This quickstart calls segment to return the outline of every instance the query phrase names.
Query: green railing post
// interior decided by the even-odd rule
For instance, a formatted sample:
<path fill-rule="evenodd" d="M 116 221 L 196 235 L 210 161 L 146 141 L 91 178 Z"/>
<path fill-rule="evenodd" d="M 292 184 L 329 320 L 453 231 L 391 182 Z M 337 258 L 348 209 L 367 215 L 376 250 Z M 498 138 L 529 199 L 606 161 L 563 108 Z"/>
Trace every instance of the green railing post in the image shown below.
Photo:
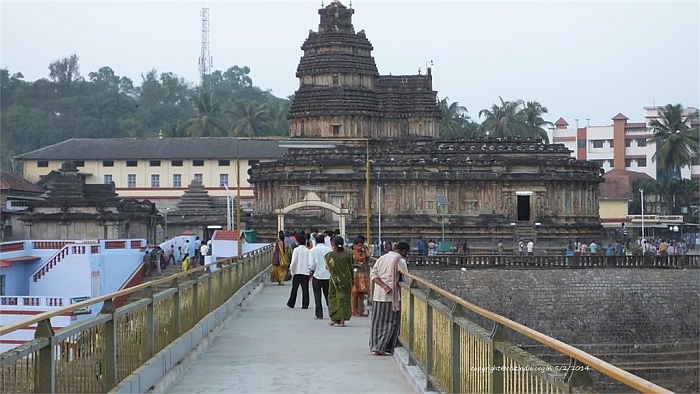
<path fill-rule="evenodd" d="M 407 349 L 409 350 L 409 354 L 408 365 L 417 365 L 416 361 L 413 356 L 414 352 L 415 326 L 415 297 L 414 292 L 417 287 L 417 281 L 411 281 L 409 288 L 408 327 L 408 343 Z"/>
<path fill-rule="evenodd" d="M 192 326 L 189 326 L 188 329 L 193 327 L 199 319 L 199 277 L 195 272 L 190 278 L 195 281 L 192 287 L 193 295 L 192 301 L 193 305 L 192 306 L 192 313 L 193 319 Z"/>
<path fill-rule="evenodd" d="M 175 330 L 175 338 L 179 338 L 182 332 L 181 325 L 181 299 L 180 282 L 178 277 L 175 277 L 171 283 L 170 288 L 174 288 L 178 290 L 173 294 L 173 306 L 172 317 L 173 323 Z"/>
<path fill-rule="evenodd" d="M 579 387 L 593 387 L 593 381 L 589 374 L 588 367 L 584 364 L 573 358 L 570 358 L 569 368 L 565 376 L 564 380 L 568 386 L 570 392 L 575 392 L 572 389 Z"/>
<path fill-rule="evenodd" d="M 112 315 L 110 320 L 104 323 L 103 348 L 104 349 L 103 356 L 104 373 L 103 386 L 104 393 L 110 391 L 117 383 L 117 327 L 115 323 L 114 314 L 116 310 L 112 300 L 105 300 L 101 310 L 99 313 L 103 315 Z"/>
<path fill-rule="evenodd" d="M 452 362 L 452 369 L 451 373 L 452 377 L 452 392 L 457 393 L 461 393 L 461 329 L 456 320 L 465 317 L 465 314 L 462 306 L 455 302 L 452 307 L 450 312 L 451 318 Z"/>
<path fill-rule="evenodd" d="M 493 393 L 504 393 L 504 377 L 503 379 L 504 356 L 500 351 L 496 349 L 496 343 L 501 342 L 506 340 L 506 336 L 505 327 L 495 321 L 493 329 L 490 335 L 491 342 L 490 345 L 490 366 L 493 372 L 489 374 L 490 384 Z"/>
<path fill-rule="evenodd" d="M 146 309 L 146 322 L 145 351 L 148 359 L 152 358 L 155 354 L 155 322 L 154 299 L 154 290 L 153 286 L 146 287 L 146 296 L 150 301 Z"/>
<path fill-rule="evenodd" d="M 205 315 L 211 312 L 212 311 L 213 297 L 213 280 L 212 276 L 213 274 L 214 273 L 210 272 L 209 273 L 206 280 L 207 288 L 207 301 L 206 299 L 207 307 L 206 313 Z"/>
<path fill-rule="evenodd" d="M 426 296 L 426 335 L 425 339 L 426 343 L 426 359 L 425 363 L 426 379 L 426 389 L 429 391 L 435 391 L 435 388 L 431 381 L 431 377 L 433 376 L 433 364 L 434 352 L 433 345 L 434 341 L 433 334 L 433 308 L 430 301 L 435 298 L 435 294 L 432 289 L 428 289 Z"/>
<path fill-rule="evenodd" d="M 41 348 L 38 352 L 38 358 L 37 369 L 34 373 L 34 384 L 36 393 L 55 393 L 56 373 L 55 367 L 54 346 L 53 338 L 55 333 L 51 325 L 50 319 L 41 320 L 37 325 L 34 338 L 48 338 L 48 345 Z"/>

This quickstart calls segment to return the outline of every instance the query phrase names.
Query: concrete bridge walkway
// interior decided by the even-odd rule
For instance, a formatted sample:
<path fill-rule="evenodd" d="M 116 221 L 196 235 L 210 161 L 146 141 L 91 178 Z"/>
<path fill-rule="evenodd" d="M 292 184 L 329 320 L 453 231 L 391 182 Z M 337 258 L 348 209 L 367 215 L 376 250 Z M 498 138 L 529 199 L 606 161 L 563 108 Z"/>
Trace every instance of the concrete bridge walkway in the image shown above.
<path fill-rule="evenodd" d="M 196 362 L 187 369 L 165 392 L 172 393 L 409 393 L 413 391 L 393 357 L 371 356 L 368 346 L 370 327 L 370 318 L 352 318 L 344 328 L 328 325 L 328 314 L 324 303 L 324 320 L 313 319 L 313 293 L 310 288 L 311 304 L 308 310 L 300 309 L 301 297 L 299 292 L 296 309 L 289 309 L 286 304 L 291 288 L 289 282 L 282 286 L 267 284 L 243 306 L 218 334 Z"/>

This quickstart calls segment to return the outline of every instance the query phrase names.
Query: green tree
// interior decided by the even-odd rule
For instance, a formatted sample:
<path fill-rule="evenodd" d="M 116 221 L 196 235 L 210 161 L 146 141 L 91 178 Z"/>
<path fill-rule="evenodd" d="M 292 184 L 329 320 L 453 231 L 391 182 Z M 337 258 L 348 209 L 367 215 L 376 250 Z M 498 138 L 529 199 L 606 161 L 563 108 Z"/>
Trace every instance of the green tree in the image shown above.
<path fill-rule="evenodd" d="M 525 132 L 523 121 L 521 116 L 519 116 L 520 107 L 524 104 L 522 100 L 512 101 L 504 101 L 499 95 L 500 105 L 494 103 L 490 109 L 483 109 L 479 112 L 479 116 L 485 118 L 482 123 L 481 127 L 485 135 L 492 138 L 510 138 L 522 136 Z"/>
<path fill-rule="evenodd" d="M 225 135 L 225 129 L 219 116 L 221 111 L 219 105 L 208 92 L 202 92 L 201 96 L 195 97 L 197 108 L 197 114 L 183 126 L 186 131 L 188 136 L 197 137 L 217 137 Z"/>
<path fill-rule="evenodd" d="M 82 80 L 79 69 L 79 60 L 78 55 L 74 54 L 70 56 L 55 61 L 49 64 L 50 77 L 53 82 L 62 83 L 68 83 L 68 84 Z"/>
<path fill-rule="evenodd" d="M 686 117 L 684 114 L 685 110 L 681 104 L 668 104 L 659 110 L 659 118 L 651 120 L 650 125 L 655 135 L 649 140 L 657 145 L 657 151 L 651 159 L 657 162 L 659 169 L 669 171 L 672 178 L 680 179 L 680 168 L 691 165 L 691 155 L 698 152 L 699 136 L 698 126 L 693 127 L 692 122 L 698 119 L 698 111 L 689 112 Z"/>
<path fill-rule="evenodd" d="M 268 135 L 270 128 L 270 109 L 267 103 L 261 104 L 251 101 L 237 101 L 233 109 L 230 113 L 232 118 L 232 127 L 229 135 L 241 137 L 252 137 Z"/>
<path fill-rule="evenodd" d="M 552 125 L 552 122 L 544 120 L 543 115 L 548 112 L 547 108 L 543 106 L 537 101 L 528 101 L 518 114 L 524 126 L 525 133 L 522 137 L 536 139 L 548 144 L 549 140 L 546 129 L 544 127 Z"/>
<path fill-rule="evenodd" d="M 441 112 L 440 131 L 441 136 L 447 138 L 462 138 L 467 137 L 466 135 L 470 118 L 467 113 L 467 108 L 456 102 L 449 103 L 449 97 L 446 97 L 438 102 L 438 106 Z"/>

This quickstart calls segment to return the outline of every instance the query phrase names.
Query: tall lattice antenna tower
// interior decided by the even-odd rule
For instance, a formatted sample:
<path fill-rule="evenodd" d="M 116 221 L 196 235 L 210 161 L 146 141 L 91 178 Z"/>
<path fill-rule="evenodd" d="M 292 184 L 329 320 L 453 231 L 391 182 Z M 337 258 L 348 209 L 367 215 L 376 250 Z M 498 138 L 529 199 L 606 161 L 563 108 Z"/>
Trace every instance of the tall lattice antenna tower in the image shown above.
<path fill-rule="evenodd" d="M 199 59 L 200 89 L 201 93 L 205 88 L 205 79 L 206 75 L 210 75 L 213 61 L 212 57 L 209 50 L 209 8 L 205 7 L 201 11 L 202 22 L 201 49 L 201 55 Z M 207 87 L 211 89 L 211 84 Z"/>

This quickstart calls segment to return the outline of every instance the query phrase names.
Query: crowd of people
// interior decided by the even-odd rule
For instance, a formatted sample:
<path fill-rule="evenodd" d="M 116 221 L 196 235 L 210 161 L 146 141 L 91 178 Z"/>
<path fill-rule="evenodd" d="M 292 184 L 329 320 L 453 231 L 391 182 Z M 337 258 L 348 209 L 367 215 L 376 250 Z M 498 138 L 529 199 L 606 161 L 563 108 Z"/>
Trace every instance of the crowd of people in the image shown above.
<path fill-rule="evenodd" d="M 169 265 L 180 266 L 183 272 L 204 264 L 205 257 L 211 253 L 211 244 L 202 242 L 198 236 L 191 244 L 189 239 L 185 240 L 184 245 L 175 247 L 175 243 L 171 244 L 166 251 L 158 245 L 153 247 L 145 253 L 143 260 L 144 265 L 146 268 L 146 276 L 151 276 L 154 272 L 160 274 Z"/>
<path fill-rule="evenodd" d="M 292 284 L 290 294 L 286 304 L 290 308 L 296 308 L 299 289 L 301 289 L 301 309 L 310 309 L 309 281 L 314 295 L 314 319 L 324 320 L 324 301 L 328 311 L 330 320 L 328 324 L 335 327 L 345 327 L 347 322 L 353 317 L 369 317 L 364 304 L 371 302 L 372 307 L 371 320 L 370 351 L 376 355 L 385 355 L 392 354 L 397 343 L 400 317 L 400 272 L 407 272 L 406 257 L 411 249 L 407 242 L 392 243 L 390 249 L 372 264 L 370 260 L 370 251 L 363 236 L 359 236 L 353 241 L 351 246 L 341 237 L 338 230 L 328 230 L 321 233 L 316 229 L 312 229 L 310 233 L 300 232 L 280 231 L 274 244 L 270 280 L 281 285 L 290 280 Z"/>
<path fill-rule="evenodd" d="M 605 246 L 598 244 L 595 240 L 589 243 L 576 240 L 570 241 L 567 250 L 575 255 L 588 256 L 592 255 L 607 256 L 661 256 L 684 255 L 688 253 L 688 246 L 683 240 L 647 239 L 638 238 L 636 241 L 628 239 L 620 241 L 618 240 Z"/>

